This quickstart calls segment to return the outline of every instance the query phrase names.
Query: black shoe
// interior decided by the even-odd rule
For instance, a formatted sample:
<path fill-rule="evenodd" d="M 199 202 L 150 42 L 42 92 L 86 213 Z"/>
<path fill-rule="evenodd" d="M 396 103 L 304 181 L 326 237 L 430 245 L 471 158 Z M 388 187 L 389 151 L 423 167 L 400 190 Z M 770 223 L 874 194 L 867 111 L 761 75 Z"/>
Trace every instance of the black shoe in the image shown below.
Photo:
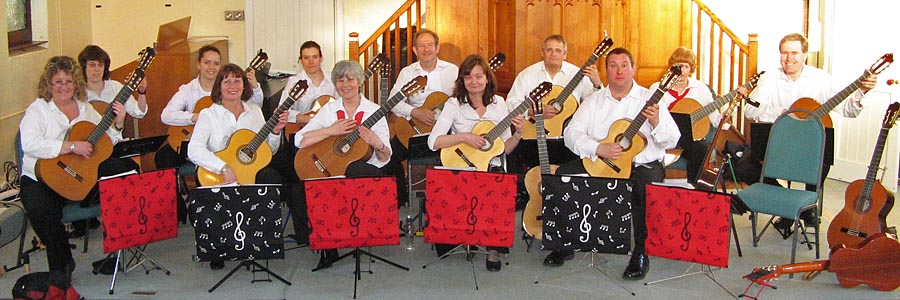
<path fill-rule="evenodd" d="M 78 226 L 80 227 L 77 227 L 73 228 L 73 230 L 67 233 L 67 238 L 70 239 L 75 239 L 84 237 L 86 233 L 84 229 L 85 228 Z"/>
<path fill-rule="evenodd" d="M 114 273 L 116 266 L 116 259 L 112 257 L 108 257 L 94 262 L 92 263 L 93 269 L 93 273 L 96 274 L 112 275 Z"/>
<path fill-rule="evenodd" d="M 547 255 L 544 260 L 543 264 L 546 266 L 555 267 L 563 266 L 565 261 L 574 259 L 574 252 L 570 250 L 564 250 L 562 251 L 554 251 Z"/>
<path fill-rule="evenodd" d="M 224 268 L 225 264 L 226 263 L 222 260 L 213 260 L 215 261 L 210 261 L 210 268 L 213 270 L 219 270 Z"/>
<path fill-rule="evenodd" d="M 819 223 L 819 219 L 814 210 L 807 210 L 800 214 L 800 218 L 803 222 L 803 224 L 807 227 L 814 227 Z"/>
<path fill-rule="evenodd" d="M 629 263 L 624 272 L 622 277 L 626 280 L 639 280 L 644 279 L 649 269 L 649 258 L 646 254 L 640 253 L 636 253 L 632 255 Z"/>
<path fill-rule="evenodd" d="M 72 258 L 71 257 L 65 266 L 64 269 L 65 274 L 70 278 L 71 278 L 72 274 L 73 273 L 76 266 L 76 263 L 74 259 Z"/>
<path fill-rule="evenodd" d="M 331 249 L 329 250 L 322 250 L 320 254 L 320 259 L 317 265 L 316 269 L 323 269 L 330 268 L 333 264 L 339 257 L 337 249 Z"/>
<path fill-rule="evenodd" d="M 89 220 L 89 226 L 91 230 L 99 228 L 101 224 L 100 220 L 99 220 L 96 218 L 92 218 L 90 219 Z"/>
<path fill-rule="evenodd" d="M 793 234 L 793 230 L 794 220 L 782 218 L 779 218 L 773 222 L 773 228 L 781 235 L 783 239 L 787 239 L 789 237 Z"/>
<path fill-rule="evenodd" d="M 485 266 L 486 264 L 486 269 L 491 272 L 497 272 L 501 270 L 502 264 L 500 260 L 495 261 L 491 261 L 487 258 L 486 257 Z"/>

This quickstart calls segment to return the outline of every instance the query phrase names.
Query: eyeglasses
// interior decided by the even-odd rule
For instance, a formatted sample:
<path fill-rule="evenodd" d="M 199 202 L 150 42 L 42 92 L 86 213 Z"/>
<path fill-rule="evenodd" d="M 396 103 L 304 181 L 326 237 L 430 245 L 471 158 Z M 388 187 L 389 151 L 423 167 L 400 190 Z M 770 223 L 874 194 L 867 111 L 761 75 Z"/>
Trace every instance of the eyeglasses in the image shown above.
<path fill-rule="evenodd" d="M 74 81 L 72 80 L 67 80 L 65 81 L 55 81 L 51 82 L 51 85 L 55 87 L 73 86 L 74 85 Z"/>

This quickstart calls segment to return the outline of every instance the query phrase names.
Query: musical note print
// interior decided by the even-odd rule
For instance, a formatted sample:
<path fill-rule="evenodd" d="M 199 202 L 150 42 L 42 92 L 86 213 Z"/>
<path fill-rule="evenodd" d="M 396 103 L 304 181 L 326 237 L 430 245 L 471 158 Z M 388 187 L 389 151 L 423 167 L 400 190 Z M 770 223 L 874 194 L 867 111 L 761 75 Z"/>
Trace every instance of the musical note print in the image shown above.
<path fill-rule="evenodd" d="M 615 190 L 617 188 L 618 184 L 618 180 L 614 180 L 611 182 L 607 183 L 607 189 L 610 190 Z"/>
<path fill-rule="evenodd" d="M 477 217 L 475 214 L 475 209 L 477 208 L 478 202 L 479 201 L 477 197 L 472 197 L 471 202 L 470 200 L 471 208 L 468 214 L 467 213 L 466 221 L 470 228 L 466 229 L 466 233 L 472 235 L 475 231 L 475 227 L 478 221 Z"/>
<path fill-rule="evenodd" d="M 265 196 L 268 192 L 268 186 L 263 186 L 263 187 L 257 190 L 257 194 L 260 196 Z"/>
<path fill-rule="evenodd" d="M 143 196 L 142 195 L 139 199 L 139 209 L 138 224 L 142 225 L 142 227 L 139 231 L 140 234 L 146 234 L 147 232 L 147 228 L 148 218 L 146 214 L 145 215 L 144 210 L 147 205 L 147 199 Z"/>
<path fill-rule="evenodd" d="M 685 212 L 684 215 L 684 226 L 681 232 L 681 238 L 685 243 L 680 246 L 681 251 L 686 251 L 688 250 L 691 238 L 691 234 L 689 230 L 688 229 L 688 225 L 689 227 L 692 217 L 692 216 L 690 212 Z"/>
<path fill-rule="evenodd" d="M 242 230 L 241 226 L 244 219 L 244 215 L 243 212 L 237 212 L 235 216 L 236 226 L 233 236 L 234 236 L 235 241 L 241 244 L 234 246 L 235 250 L 239 251 L 243 250 L 244 246 L 244 241 L 246 237 L 246 233 Z"/>
<path fill-rule="evenodd" d="M 585 204 L 583 207 L 584 218 L 582 220 L 580 224 L 580 229 L 584 236 L 580 236 L 579 239 L 583 243 L 588 241 L 589 239 L 591 228 L 591 224 L 587 220 L 591 213 L 591 208 L 590 204 Z"/>
<path fill-rule="evenodd" d="M 353 198 L 351 201 L 351 211 L 349 219 L 349 225 L 354 228 L 350 232 L 351 237 L 357 237 L 359 232 L 360 218 L 356 215 L 359 204 L 357 198 Z"/>

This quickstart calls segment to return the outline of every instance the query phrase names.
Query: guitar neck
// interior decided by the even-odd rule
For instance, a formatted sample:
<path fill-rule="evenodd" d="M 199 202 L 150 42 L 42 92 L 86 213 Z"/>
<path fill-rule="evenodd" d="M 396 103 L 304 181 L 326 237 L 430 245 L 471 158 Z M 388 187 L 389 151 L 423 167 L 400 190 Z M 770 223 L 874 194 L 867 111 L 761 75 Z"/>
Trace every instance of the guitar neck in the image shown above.
<path fill-rule="evenodd" d="M 360 125 L 371 129 L 379 120 L 387 115 L 393 107 L 401 101 L 406 97 L 408 97 L 401 92 L 400 91 L 384 103 L 382 103 L 378 109 L 368 118 L 360 124 Z M 346 141 L 350 145 L 354 144 L 360 137 L 359 129 L 357 127 L 345 137 Z"/>
<path fill-rule="evenodd" d="M 89 136 L 87 141 L 96 146 L 101 137 L 109 128 L 114 121 L 116 116 L 112 106 L 113 103 L 118 102 L 124 104 L 131 95 L 133 94 L 134 90 L 126 84 L 121 89 L 105 112 L 103 117 Z"/>
<path fill-rule="evenodd" d="M 534 102 L 530 97 L 526 97 L 525 100 L 516 107 L 502 120 L 496 124 L 494 128 L 489 131 L 484 137 L 489 141 L 493 141 L 501 135 L 511 124 L 511 120 L 517 116 L 524 114 L 527 110 Z"/>
<path fill-rule="evenodd" d="M 890 128 L 885 128 L 883 127 L 880 132 L 870 164 L 869 164 L 867 173 L 860 196 L 866 201 L 856 201 L 857 211 L 865 211 L 869 205 L 868 201 L 871 197 L 871 195 L 877 174 L 878 169 L 883 153 L 884 148 Z"/>
<path fill-rule="evenodd" d="M 288 109 L 294 104 L 296 100 L 292 97 L 288 96 L 286 100 L 281 104 L 277 108 L 270 117 L 262 128 L 258 131 L 254 137 L 250 142 L 247 147 L 249 151 L 255 153 L 258 148 L 265 142 L 269 134 L 271 134 L 274 128 L 277 124 L 279 120 L 279 116 Z"/>
<path fill-rule="evenodd" d="M 738 90 L 733 90 L 727 94 L 702 107 L 696 111 L 690 114 L 691 122 L 692 124 L 707 116 L 713 112 L 717 110 L 724 105 L 731 102 L 735 100 L 740 93 Z M 748 90 L 752 88 L 753 84 L 750 82 L 743 84 L 743 87 Z"/>
<path fill-rule="evenodd" d="M 849 85 L 836 94 L 830 98 L 811 114 L 809 118 L 816 119 L 820 119 L 834 109 L 838 105 L 842 102 L 852 93 L 859 89 L 862 83 L 872 72 L 868 70 L 866 70 L 863 75 L 862 75 L 855 80 Z"/>
<path fill-rule="evenodd" d="M 583 70 L 588 67 L 594 64 L 599 58 L 599 56 L 593 53 L 590 58 L 584 63 L 578 71 L 572 78 L 560 94 L 554 99 L 552 103 L 557 103 L 561 106 L 564 104 L 568 97 L 580 83 L 584 77 Z"/>
<path fill-rule="evenodd" d="M 374 75 L 374 70 L 367 68 L 364 72 L 364 77 L 361 83 L 361 84 L 365 82 Z"/>
<path fill-rule="evenodd" d="M 548 152 L 546 141 L 546 136 L 544 126 L 544 119 L 542 114 L 535 114 L 535 120 L 537 136 L 537 143 L 539 159 L 541 174 L 550 174 L 550 170 Z"/>
<path fill-rule="evenodd" d="M 823 271 L 828 269 L 829 261 L 827 260 L 821 260 L 819 261 L 815 261 L 800 263 L 791 264 L 779 266 L 777 268 L 781 269 L 781 274 L 787 274 L 808 272 L 819 271 Z"/>
<path fill-rule="evenodd" d="M 387 101 L 389 97 L 389 80 L 386 75 L 381 77 L 383 78 L 380 78 L 380 98 L 379 100 L 383 103 Z"/>
<path fill-rule="evenodd" d="M 663 95 L 664 95 L 665 91 L 661 86 L 654 93 L 651 97 L 646 103 L 628 127 L 624 132 L 621 141 L 630 141 L 638 133 L 640 128 L 646 120 L 646 118 L 641 112 L 645 110 L 649 106 L 651 106 L 659 102 Z"/>

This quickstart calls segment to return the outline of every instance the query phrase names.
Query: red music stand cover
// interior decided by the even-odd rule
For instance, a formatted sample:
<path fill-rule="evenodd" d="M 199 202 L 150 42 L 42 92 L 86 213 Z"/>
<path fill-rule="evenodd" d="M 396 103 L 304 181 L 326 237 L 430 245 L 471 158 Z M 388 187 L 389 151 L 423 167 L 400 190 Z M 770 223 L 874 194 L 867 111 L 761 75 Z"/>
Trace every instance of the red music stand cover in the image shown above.
<path fill-rule="evenodd" d="M 646 242 L 647 255 L 720 267 L 728 267 L 730 235 L 730 204 L 732 195 L 684 188 L 648 184 L 646 188 L 648 236 Z"/>
<path fill-rule="evenodd" d="M 99 188 L 101 204 L 101 215 L 103 220 L 104 236 L 103 248 L 105 253 L 109 253 L 119 250 L 144 245 L 149 243 L 177 237 L 176 178 L 175 169 L 164 169 L 108 179 L 99 181 Z"/>
<path fill-rule="evenodd" d="M 307 209 L 312 231 L 309 238 L 311 249 L 316 250 L 342 248 L 351 248 L 399 244 L 399 233 L 396 182 L 396 177 L 359 177 L 355 178 L 343 178 L 321 179 L 304 181 L 307 203 Z"/>
<path fill-rule="evenodd" d="M 428 169 L 426 173 L 426 210 L 428 217 L 428 225 L 424 230 L 425 241 L 431 243 L 458 244 L 503 247 L 512 247 L 514 239 L 515 201 L 517 190 L 517 175 L 513 174 L 467 171 Z"/>

